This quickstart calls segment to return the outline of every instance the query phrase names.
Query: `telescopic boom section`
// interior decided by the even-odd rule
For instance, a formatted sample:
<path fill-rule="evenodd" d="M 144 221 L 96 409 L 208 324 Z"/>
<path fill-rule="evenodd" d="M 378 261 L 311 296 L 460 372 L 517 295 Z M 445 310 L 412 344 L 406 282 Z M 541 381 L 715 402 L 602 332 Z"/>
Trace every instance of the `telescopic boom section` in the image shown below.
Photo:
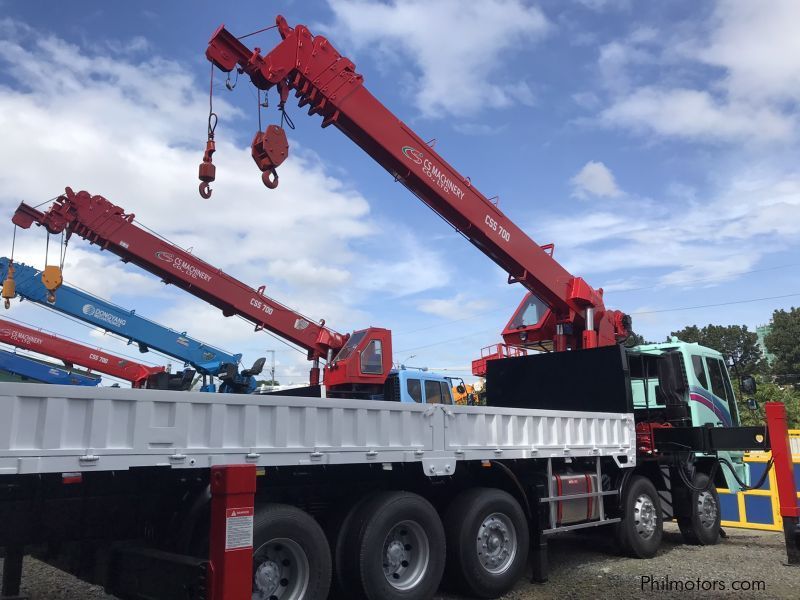
<path fill-rule="evenodd" d="M 353 386 L 371 393 L 382 386 L 391 366 L 391 348 L 390 331 L 379 328 L 368 328 L 356 340 L 325 327 L 324 321 L 315 322 L 264 295 L 265 286 L 254 289 L 169 242 L 143 229 L 134 222 L 133 216 L 103 197 L 66 188 L 66 193 L 58 198 L 45 213 L 24 203 L 20 204 L 12 219 L 15 224 L 26 229 L 35 223 L 45 227 L 52 235 L 66 231 L 68 238 L 74 234 L 119 256 L 123 261 L 132 263 L 220 309 L 225 316 L 239 315 L 254 324 L 257 330 L 265 329 L 306 350 L 310 360 L 314 361 L 310 379 L 311 386 L 319 383 L 319 359 L 326 359 L 325 386 L 351 390 Z M 379 356 L 380 367 L 374 368 L 373 359 L 376 352 Z"/>
<path fill-rule="evenodd" d="M 309 115 L 321 114 L 323 127 L 334 125 L 457 230 L 508 273 L 509 283 L 520 282 L 550 310 L 538 320 L 519 329 L 525 332 L 523 343 L 553 343 L 556 349 L 587 347 L 617 343 L 628 335 L 629 319 L 620 312 L 605 310 L 601 289 L 595 290 L 581 278 L 573 276 L 518 227 L 471 183 L 470 179 L 461 175 L 413 131 L 393 114 L 364 87 L 362 75 L 356 73 L 354 63 L 339 54 L 326 38 L 312 35 L 303 24 L 292 28 L 278 15 L 276 24 L 283 40 L 263 57 L 258 48 L 251 50 L 222 26 L 212 35 L 206 55 L 220 69 L 227 72 L 238 67 L 250 76 L 253 83 L 264 91 L 276 86 L 283 102 L 291 89 L 299 99 L 299 106 L 309 106 Z M 282 140 L 277 133 L 272 145 L 269 138 L 280 127 L 270 126 L 254 140 L 253 155 L 265 175 L 282 161 L 266 160 L 272 146 L 281 146 Z"/>
<path fill-rule="evenodd" d="M 135 214 L 125 214 L 124 209 L 113 204 L 103 196 L 92 195 L 85 191 L 75 192 L 69 187 L 44 214 L 22 202 L 12 219 L 14 223 L 26 229 L 34 223 L 44 226 L 52 235 L 66 230 L 68 235 L 77 235 L 119 256 L 123 261 L 132 263 L 220 309 L 225 316 L 240 315 L 255 325 L 257 329 L 267 329 L 308 351 L 310 358 L 326 357 L 329 349 L 337 350 L 345 344 L 344 336 L 308 319 L 265 295 L 263 286 L 256 290 L 169 242 L 143 229 L 134 222 Z"/>
<path fill-rule="evenodd" d="M 89 347 L 5 320 L 0 319 L 0 342 L 31 351 L 60 360 L 68 366 L 77 365 L 120 379 L 131 382 L 133 387 L 145 387 L 149 378 L 165 371 L 164 367 L 150 367 Z"/>

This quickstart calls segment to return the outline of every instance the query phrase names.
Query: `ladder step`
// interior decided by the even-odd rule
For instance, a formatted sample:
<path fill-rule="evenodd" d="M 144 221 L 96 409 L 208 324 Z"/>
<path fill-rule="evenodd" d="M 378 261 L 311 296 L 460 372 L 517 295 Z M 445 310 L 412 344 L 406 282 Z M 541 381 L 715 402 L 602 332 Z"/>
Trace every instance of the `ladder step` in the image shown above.
<path fill-rule="evenodd" d="M 541 503 L 545 503 L 566 500 L 605 496 L 618 495 L 618 490 L 609 490 L 611 491 L 593 492 L 561 496 L 553 496 L 539 499 Z"/>
<path fill-rule="evenodd" d="M 599 521 L 593 521 L 589 522 L 563 526 L 544 530 L 542 531 L 542 535 L 550 535 L 556 533 L 568 531 L 609 524 L 617 523 L 622 520 L 619 518 L 612 518 Z"/>

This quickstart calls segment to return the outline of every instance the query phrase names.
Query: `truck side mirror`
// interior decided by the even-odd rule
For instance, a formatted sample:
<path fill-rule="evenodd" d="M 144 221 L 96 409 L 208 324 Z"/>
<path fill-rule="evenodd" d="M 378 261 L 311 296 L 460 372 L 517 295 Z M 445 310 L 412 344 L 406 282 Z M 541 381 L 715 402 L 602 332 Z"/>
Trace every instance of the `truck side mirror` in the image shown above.
<path fill-rule="evenodd" d="M 749 398 L 746 400 L 746 404 L 749 410 L 754 411 L 758 411 L 759 407 L 757 400 L 754 398 Z"/>
<path fill-rule="evenodd" d="M 752 395 L 756 393 L 757 387 L 756 382 L 753 376 L 749 375 L 741 377 L 740 382 L 740 389 L 742 393 L 748 395 Z"/>
<path fill-rule="evenodd" d="M 466 388 L 463 384 L 459 384 L 456 388 L 457 392 L 460 394 L 465 394 L 466 392 Z"/>

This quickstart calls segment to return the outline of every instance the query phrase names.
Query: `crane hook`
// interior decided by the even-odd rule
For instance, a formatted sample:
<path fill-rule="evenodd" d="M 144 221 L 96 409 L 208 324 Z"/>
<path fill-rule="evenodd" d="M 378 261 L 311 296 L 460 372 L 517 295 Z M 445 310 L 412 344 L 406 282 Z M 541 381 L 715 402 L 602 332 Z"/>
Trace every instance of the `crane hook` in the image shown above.
<path fill-rule="evenodd" d="M 267 170 L 262 173 L 262 181 L 268 189 L 276 189 L 279 183 L 279 179 L 277 171 L 273 168 Z"/>
<path fill-rule="evenodd" d="M 208 199 L 212 196 L 212 191 L 208 182 L 201 181 L 199 185 L 199 192 L 202 198 Z"/>
<path fill-rule="evenodd" d="M 215 180 L 215 176 L 216 168 L 212 161 L 212 156 L 215 151 L 215 143 L 213 139 L 213 134 L 210 133 L 202 161 L 199 166 L 199 178 L 201 182 L 199 186 L 199 193 L 205 200 L 211 197 L 212 191 L 209 184 Z"/>

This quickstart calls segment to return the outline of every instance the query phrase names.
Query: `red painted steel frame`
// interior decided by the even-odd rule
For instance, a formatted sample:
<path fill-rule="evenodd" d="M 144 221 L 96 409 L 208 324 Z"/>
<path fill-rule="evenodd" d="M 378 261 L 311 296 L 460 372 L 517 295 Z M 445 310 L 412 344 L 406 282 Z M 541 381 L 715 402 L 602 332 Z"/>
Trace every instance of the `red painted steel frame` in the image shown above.
<path fill-rule="evenodd" d="M 785 404 L 777 402 L 767 402 L 765 406 L 766 418 L 778 491 L 780 511 L 783 521 L 788 560 L 789 564 L 800 564 L 800 506 L 798 506 L 797 491 L 793 468 Z"/>
<path fill-rule="evenodd" d="M 767 423 L 768 427 L 780 502 L 781 515 L 787 517 L 800 517 L 800 509 L 798 505 L 789 438 L 785 404 L 777 402 L 767 402 L 765 406 Z"/>
<path fill-rule="evenodd" d="M 510 282 L 519 282 L 543 300 L 555 314 L 557 322 L 571 324 L 570 347 L 613 344 L 627 336 L 628 331 L 620 331 L 621 313 L 606 310 L 602 298 L 602 290 L 595 290 L 579 277 L 573 276 L 518 227 L 493 203 L 477 190 L 468 178 L 461 175 L 425 142 L 393 114 L 364 87 L 362 75 L 356 73 L 354 63 L 339 54 L 326 38 L 312 35 L 303 24 L 291 28 L 283 17 L 277 16 L 277 24 L 282 41 L 262 57 L 259 49 L 250 50 L 223 26 L 212 35 L 206 55 L 220 70 L 230 71 L 238 66 L 246 72 L 257 87 L 266 90 L 276 85 L 283 96 L 292 88 L 300 99 L 299 106 L 309 106 L 309 115 L 320 114 L 323 119 L 322 126 L 334 125 L 457 230 L 508 273 Z M 554 331 L 531 331 L 530 342 L 553 340 Z M 593 331 L 584 331 L 587 308 L 594 308 L 596 339 Z"/>
<path fill-rule="evenodd" d="M 119 256 L 123 261 L 132 263 L 160 277 L 167 283 L 176 285 L 222 310 L 224 316 L 241 315 L 260 329 L 264 328 L 289 340 L 308 351 L 310 357 L 325 357 L 329 348 L 339 349 L 347 338 L 311 320 L 264 295 L 265 285 L 256 290 L 165 240 L 143 229 L 134 223 L 135 214 L 126 214 L 123 208 L 115 205 L 104 197 L 83 191 L 76 192 L 66 187 L 66 192 L 44 213 L 23 203 L 18 208 L 12 220 L 17 225 L 27 229 L 34 222 L 45 227 L 51 233 L 59 233 L 67 229 L 68 235 L 75 234 Z"/>
<path fill-rule="evenodd" d="M 232 531 L 232 519 L 254 518 L 254 498 L 256 490 L 256 466 L 249 464 L 217 466 L 211 468 L 211 516 L 209 546 L 209 554 L 211 566 L 211 582 L 209 600 L 252 600 L 253 557 L 252 520 L 250 525 L 249 545 L 242 539 L 247 537 L 246 526 L 238 525 L 236 532 Z"/>
<path fill-rule="evenodd" d="M 58 359 L 69 365 L 76 364 L 132 383 L 133 387 L 143 387 L 149 377 L 164 371 L 165 367 L 150 367 L 86 346 L 56 337 L 56 336 L 0 319 L 0 341 L 16 347 L 29 350 Z"/>
<path fill-rule="evenodd" d="M 119 256 L 123 261 L 132 263 L 220 309 L 225 316 L 239 315 L 256 325 L 256 330 L 266 329 L 306 350 L 310 360 L 327 359 L 343 347 L 350 335 L 337 333 L 324 325 L 324 320 L 318 323 L 264 295 L 265 285 L 256 290 L 171 243 L 143 229 L 134 222 L 134 217 L 102 196 L 66 188 L 65 194 L 60 196 L 45 213 L 22 202 L 11 219 L 16 225 L 27 229 L 34 223 L 43 226 L 52 234 L 67 232 L 67 238 L 74 234 Z M 391 367 L 391 343 L 389 330 L 371 327 L 358 350 L 377 338 L 383 342 L 384 354 L 382 374 L 362 374 L 358 366 L 359 352 L 353 353 L 349 361 L 328 365 L 325 374 L 325 385 L 382 385 Z M 311 385 L 318 384 L 319 370 L 316 365 L 311 372 Z"/>

